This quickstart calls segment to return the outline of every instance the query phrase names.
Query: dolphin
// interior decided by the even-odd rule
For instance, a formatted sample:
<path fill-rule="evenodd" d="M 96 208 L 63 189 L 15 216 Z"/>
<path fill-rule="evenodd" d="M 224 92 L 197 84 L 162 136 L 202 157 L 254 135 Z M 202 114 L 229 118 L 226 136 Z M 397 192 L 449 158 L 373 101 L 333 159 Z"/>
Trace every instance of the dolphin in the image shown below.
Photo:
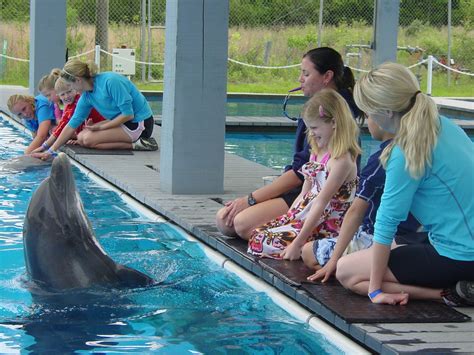
<path fill-rule="evenodd" d="M 115 263 L 105 252 L 95 237 L 91 224 L 84 210 L 82 202 L 76 187 L 70 162 L 66 154 L 60 153 L 52 162 L 50 175 L 40 185 L 34 193 L 30 201 L 25 218 L 23 231 L 24 253 L 28 278 L 33 283 L 34 288 L 53 292 L 96 287 L 114 288 L 129 287 L 144 287 L 155 283 L 152 278 L 134 269 Z"/>
<path fill-rule="evenodd" d="M 44 167 L 46 166 L 50 166 L 52 160 L 42 160 L 38 158 L 35 158 L 29 155 L 25 155 L 17 157 L 4 161 L 0 161 L 0 171 L 21 171 Z"/>

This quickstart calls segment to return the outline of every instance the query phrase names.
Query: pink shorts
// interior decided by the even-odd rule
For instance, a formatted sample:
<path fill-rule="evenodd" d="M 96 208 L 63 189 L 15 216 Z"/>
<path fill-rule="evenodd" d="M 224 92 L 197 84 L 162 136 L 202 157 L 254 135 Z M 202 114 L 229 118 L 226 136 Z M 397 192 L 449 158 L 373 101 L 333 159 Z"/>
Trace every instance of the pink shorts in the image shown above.
<path fill-rule="evenodd" d="M 138 122 L 128 122 L 125 124 L 120 125 L 125 132 L 130 137 L 132 142 L 136 141 L 140 138 L 141 134 L 145 128 L 143 123 L 145 122 L 142 121 Z M 129 128 L 131 126 L 137 126 L 133 129 Z"/>

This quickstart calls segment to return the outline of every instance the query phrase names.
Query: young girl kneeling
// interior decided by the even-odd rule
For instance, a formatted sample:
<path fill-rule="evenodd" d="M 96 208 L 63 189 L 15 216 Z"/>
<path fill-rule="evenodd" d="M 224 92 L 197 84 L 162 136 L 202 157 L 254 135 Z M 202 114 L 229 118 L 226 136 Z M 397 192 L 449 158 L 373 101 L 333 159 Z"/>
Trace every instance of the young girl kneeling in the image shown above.
<path fill-rule="evenodd" d="M 300 259 L 302 248 L 306 242 L 319 239 L 318 246 L 322 255 L 328 253 L 333 249 L 344 215 L 354 198 L 358 179 L 357 174 L 356 158 L 362 152 L 357 142 L 358 128 L 352 116 L 349 106 L 340 94 L 331 89 L 325 89 L 315 94 L 306 104 L 303 110 L 303 118 L 307 128 L 307 134 L 311 147 L 311 157 L 309 162 L 302 166 L 301 173 L 306 177 L 301 193 L 290 208 L 287 213 L 254 230 L 250 239 L 248 251 L 254 255 L 295 260 Z"/>

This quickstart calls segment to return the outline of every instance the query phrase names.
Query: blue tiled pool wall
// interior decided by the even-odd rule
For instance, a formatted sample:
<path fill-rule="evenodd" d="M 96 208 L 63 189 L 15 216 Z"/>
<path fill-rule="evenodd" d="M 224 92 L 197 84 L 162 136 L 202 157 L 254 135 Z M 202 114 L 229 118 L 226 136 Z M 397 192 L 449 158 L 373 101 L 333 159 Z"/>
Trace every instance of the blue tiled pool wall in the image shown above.
<path fill-rule="evenodd" d="M 22 234 L 23 218 L 31 195 L 41 180 L 48 176 L 49 168 L 19 173 L 0 172 L 0 348 L 6 351 L 20 351 L 38 353 L 107 352 L 122 352 L 187 353 L 191 352 L 212 353 L 242 352 L 247 353 L 338 353 L 340 351 L 307 326 L 297 321 L 276 305 L 263 293 L 252 290 L 239 279 L 208 260 L 198 244 L 185 239 L 181 232 L 168 223 L 152 222 L 140 215 L 123 202 L 116 193 L 97 185 L 74 167 L 77 186 L 96 235 L 103 247 L 116 262 L 131 266 L 149 274 L 163 282 L 161 286 L 150 289 L 98 292 L 95 297 L 77 300 L 74 305 L 35 302 L 24 285 L 25 269 L 23 255 Z M 0 147 L 0 159 L 5 160 L 21 154 L 29 139 L 0 119 L 0 134 L 3 143 Z"/>

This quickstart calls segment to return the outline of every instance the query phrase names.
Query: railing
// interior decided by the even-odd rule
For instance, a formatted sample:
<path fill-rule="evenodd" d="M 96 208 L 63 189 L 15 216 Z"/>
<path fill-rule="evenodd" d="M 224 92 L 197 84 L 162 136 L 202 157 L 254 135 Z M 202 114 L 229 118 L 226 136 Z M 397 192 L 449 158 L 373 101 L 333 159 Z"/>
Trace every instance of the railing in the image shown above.
<path fill-rule="evenodd" d="M 420 61 L 413 65 L 406 67 L 410 69 L 427 63 L 427 79 L 426 94 L 431 95 L 432 93 L 433 71 L 433 63 L 448 70 L 463 75 L 474 76 L 474 74 L 456 69 L 439 62 L 434 56 L 430 55 L 425 59 Z M 160 62 L 162 63 L 147 62 L 139 61 L 122 57 L 101 49 L 99 45 L 96 45 L 94 49 L 69 57 L 72 58 L 78 58 L 91 53 L 94 52 L 94 60 L 99 69 L 100 67 L 100 52 L 113 57 L 118 57 L 124 60 L 134 62 L 138 64 L 155 65 L 163 66 L 166 63 Z M 264 66 L 241 62 L 231 58 L 226 59 L 235 64 L 255 68 L 272 70 L 279 69 L 286 69 L 300 66 L 300 63 L 283 66 Z M 29 62 L 29 59 L 17 58 L 0 53 L 0 57 L 12 60 L 24 62 Z M 352 70 L 360 72 L 369 72 L 369 71 L 348 66 Z"/>

